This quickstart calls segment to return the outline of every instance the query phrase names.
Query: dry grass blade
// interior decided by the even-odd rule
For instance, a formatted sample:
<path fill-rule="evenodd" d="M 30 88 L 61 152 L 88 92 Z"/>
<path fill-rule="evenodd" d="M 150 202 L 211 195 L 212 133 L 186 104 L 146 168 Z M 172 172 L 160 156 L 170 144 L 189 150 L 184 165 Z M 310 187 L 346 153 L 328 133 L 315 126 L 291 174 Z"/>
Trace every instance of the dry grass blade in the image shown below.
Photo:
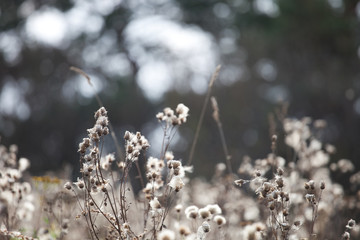
<path fill-rule="evenodd" d="M 86 78 L 90 86 L 93 86 L 91 80 L 91 79 L 84 71 L 79 68 L 72 66 L 71 65 L 70 70 L 71 70 L 78 73 Z"/>
<path fill-rule="evenodd" d="M 199 120 L 196 130 L 194 138 L 192 145 L 187 163 L 187 165 L 191 165 L 194 153 L 198 139 L 199 134 L 202 124 L 206 108 L 208 104 L 210 98 L 211 90 L 215 81 L 217 78 L 221 68 L 221 65 L 218 65 L 216 68 L 215 72 L 213 74 L 209 83 L 208 88 L 207 94 L 204 102 Z"/>
<path fill-rule="evenodd" d="M 233 173 L 231 163 L 231 156 L 229 153 L 227 146 L 223 129 L 222 124 L 220 118 L 219 109 L 218 104 L 215 97 L 211 97 L 211 101 L 213 110 L 214 110 L 213 115 L 213 117 L 215 121 L 217 124 L 219 130 L 221 141 L 223 148 L 225 156 L 226 163 L 229 173 L 231 174 Z"/>

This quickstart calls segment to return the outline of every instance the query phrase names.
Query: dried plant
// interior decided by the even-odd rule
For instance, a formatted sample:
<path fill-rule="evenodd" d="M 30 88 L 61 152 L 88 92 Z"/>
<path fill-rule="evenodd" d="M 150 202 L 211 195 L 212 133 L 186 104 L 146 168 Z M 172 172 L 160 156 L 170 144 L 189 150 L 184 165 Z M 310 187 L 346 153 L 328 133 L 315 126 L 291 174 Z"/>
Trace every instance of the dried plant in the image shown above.
<path fill-rule="evenodd" d="M 146 156 L 146 152 L 151 144 L 142 133 L 125 131 L 121 142 L 117 139 L 109 120 L 109 114 L 97 95 L 100 107 L 94 114 L 95 122 L 79 145 L 80 177 L 74 182 L 55 177 L 41 176 L 25 179 L 24 174 L 30 163 L 27 158 L 17 158 L 17 148 L 14 144 L 8 148 L 0 145 L 0 239 L 91 239 L 186 240 L 243 239 L 247 240 L 264 239 L 292 240 L 297 239 L 332 239 L 336 236 L 343 239 L 358 239 L 360 235 L 360 228 L 354 219 L 359 216 L 359 196 L 345 196 L 343 187 L 331 179 L 331 171 L 349 175 L 351 183 L 355 188 L 360 185 L 360 172 L 349 174 L 355 169 L 350 160 L 344 159 L 330 163 L 331 156 L 336 150 L 334 146 L 322 143 L 317 137 L 317 132 L 326 127 L 326 122 L 309 118 L 295 119 L 286 117 L 286 107 L 269 117 L 270 125 L 271 151 L 264 159 L 252 159 L 247 155 L 241 160 L 231 158 L 231 149 L 226 141 L 218 104 L 215 98 L 211 98 L 214 119 L 217 124 L 226 161 L 220 161 L 215 167 L 215 171 L 210 181 L 195 177 L 191 179 L 185 174 L 194 170 L 190 165 L 212 86 L 219 71 L 219 67 L 215 72 L 210 82 L 203 109 L 186 165 L 171 152 L 172 141 L 182 124 L 186 123 L 190 108 L 180 103 L 174 110 L 168 107 L 155 115 L 163 130 L 162 145 L 157 156 Z M 117 148 L 116 153 L 106 152 L 107 135 L 111 135 Z M 291 149 L 292 154 L 283 157 L 277 152 L 278 145 L 285 145 Z M 84 76 L 91 85 L 91 78 L 78 68 L 71 68 Z M 131 186 L 134 181 L 140 181 L 141 190 L 137 191 Z M 141 172 L 139 164 L 140 157 L 145 160 L 145 171 Z M 280 141 L 278 129 L 285 135 L 284 142 Z M 338 224 L 348 222 L 344 231 Z M 238 165 L 237 172 L 232 166 Z"/>

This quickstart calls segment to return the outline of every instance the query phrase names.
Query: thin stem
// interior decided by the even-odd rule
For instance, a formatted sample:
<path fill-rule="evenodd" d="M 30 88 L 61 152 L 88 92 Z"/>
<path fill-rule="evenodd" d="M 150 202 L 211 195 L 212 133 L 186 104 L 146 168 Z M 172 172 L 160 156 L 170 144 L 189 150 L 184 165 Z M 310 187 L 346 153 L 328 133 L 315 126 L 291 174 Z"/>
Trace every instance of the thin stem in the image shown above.
<path fill-rule="evenodd" d="M 208 90 L 205 99 L 202 109 L 198 124 L 196 130 L 190 153 L 187 164 L 188 166 L 191 165 L 197 142 L 198 140 L 199 134 L 202 124 L 204 117 L 205 111 L 209 101 L 212 87 L 214 83 L 217 78 L 221 68 L 221 65 L 218 65 L 216 68 L 215 72 L 213 74 L 208 86 Z"/>
<path fill-rule="evenodd" d="M 88 83 L 94 90 L 94 94 L 97 101 L 100 107 L 104 107 L 104 106 L 99 96 L 95 90 L 95 88 L 91 81 L 91 79 L 84 71 L 79 68 L 72 66 L 69 69 L 83 76 L 87 79 Z M 122 151 L 118 140 L 115 134 L 115 131 L 109 119 L 109 123 L 108 124 L 110 132 L 116 147 L 119 158 L 120 156 L 121 161 L 124 161 L 124 155 Z"/>
<path fill-rule="evenodd" d="M 230 174 L 232 175 L 233 171 L 232 172 L 231 160 L 231 156 L 229 153 L 227 146 L 223 129 L 221 120 L 220 119 L 219 108 L 216 100 L 215 97 L 211 97 L 212 106 L 214 111 L 213 113 L 213 117 L 215 121 L 217 124 L 220 135 L 220 137 L 221 141 L 225 156 L 225 159 L 229 173 Z"/>

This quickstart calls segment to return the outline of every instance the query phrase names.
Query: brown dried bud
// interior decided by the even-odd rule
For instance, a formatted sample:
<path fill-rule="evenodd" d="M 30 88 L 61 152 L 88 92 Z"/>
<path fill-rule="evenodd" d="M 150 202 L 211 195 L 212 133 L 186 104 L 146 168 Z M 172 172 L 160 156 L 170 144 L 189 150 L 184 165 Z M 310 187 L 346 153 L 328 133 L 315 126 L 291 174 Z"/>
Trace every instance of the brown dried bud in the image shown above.
<path fill-rule="evenodd" d="M 282 188 L 284 186 L 283 179 L 282 178 L 278 178 L 276 181 L 277 184 L 279 188 Z"/>
<path fill-rule="evenodd" d="M 124 135 L 124 139 L 128 141 L 130 138 L 130 132 L 128 131 L 126 131 Z"/>
<path fill-rule="evenodd" d="M 64 186 L 65 189 L 70 190 L 71 190 L 72 187 L 70 182 L 66 182 Z"/>
<path fill-rule="evenodd" d="M 269 207 L 269 208 L 271 211 L 275 209 L 275 203 L 273 202 L 272 201 Z"/>
<path fill-rule="evenodd" d="M 127 147 L 127 151 L 128 153 L 132 153 L 134 148 L 133 147 L 132 145 L 128 145 Z"/>
<path fill-rule="evenodd" d="M 320 189 L 323 190 L 325 189 L 325 182 L 323 181 L 321 181 L 320 185 Z"/>
<path fill-rule="evenodd" d="M 283 212 L 283 214 L 285 217 L 289 215 L 288 209 L 284 209 Z"/>

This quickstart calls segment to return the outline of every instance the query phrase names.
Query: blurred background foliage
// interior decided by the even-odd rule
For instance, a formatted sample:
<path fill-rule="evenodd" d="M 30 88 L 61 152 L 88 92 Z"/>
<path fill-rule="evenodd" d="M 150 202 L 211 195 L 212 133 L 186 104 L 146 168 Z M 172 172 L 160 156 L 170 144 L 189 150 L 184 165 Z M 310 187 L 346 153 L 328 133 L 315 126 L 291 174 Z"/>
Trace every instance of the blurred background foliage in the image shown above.
<path fill-rule="evenodd" d="M 32 162 L 31 172 L 42 175 L 45 171 L 62 169 L 65 165 L 71 164 L 77 172 L 77 145 L 93 123 L 92 115 L 98 107 L 93 92 L 99 94 L 109 112 L 110 119 L 115 127 L 117 136 L 121 138 L 125 130 L 140 131 L 152 142 L 151 155 L 159 154 L 162 135 L 161 129 L 154 116 L 159 111 L 168 106 L 175 108 L 177 103 L 182 102 L 190 108 L 189 123 L 181 127 L 178 137 L 174 141 L 172 147 L 176 157 L 186 162 L 209 79 L 217 64 L 222 64 L 222 70 L 212 92 L 218 101 L 225 134 L 234 167 L 238 167 L 243 157 L 264 158 L 270 152 L 269 115 L 288 103 L 287 117 L 308 117 L 327 120 L 327 127 L 319 137 L 325 142 L 337 146 L 337 153 L 331 157 L 334 162 L 342 158 L 351 159 L 359 170 L 360 144 L 360 97 L 359 36 L 360 4 L 356 1 L 332 0 L 230 0 L 226 1 L 204 0 L 90 0 L 10 1 L 0 1 L 0 132 L 3 144 L 18 143 L 21 156 L 27 156 Z M 225 161 L 218 132 L 208 107 L 194 159 L 196 175 L 211 177 L 215 163 Z M 82 77 L 68 70 L 70 66 L 78 66 L 90 75 L 95 86 L 94 91 Z M 279 153 L 288 158 L 286 151 L 279 145 Z M 107 147 L 109 151 L 115 151 L 110 138 Z M 276 130 L 281 139 L 283 133 L 279 124 Z"/>

